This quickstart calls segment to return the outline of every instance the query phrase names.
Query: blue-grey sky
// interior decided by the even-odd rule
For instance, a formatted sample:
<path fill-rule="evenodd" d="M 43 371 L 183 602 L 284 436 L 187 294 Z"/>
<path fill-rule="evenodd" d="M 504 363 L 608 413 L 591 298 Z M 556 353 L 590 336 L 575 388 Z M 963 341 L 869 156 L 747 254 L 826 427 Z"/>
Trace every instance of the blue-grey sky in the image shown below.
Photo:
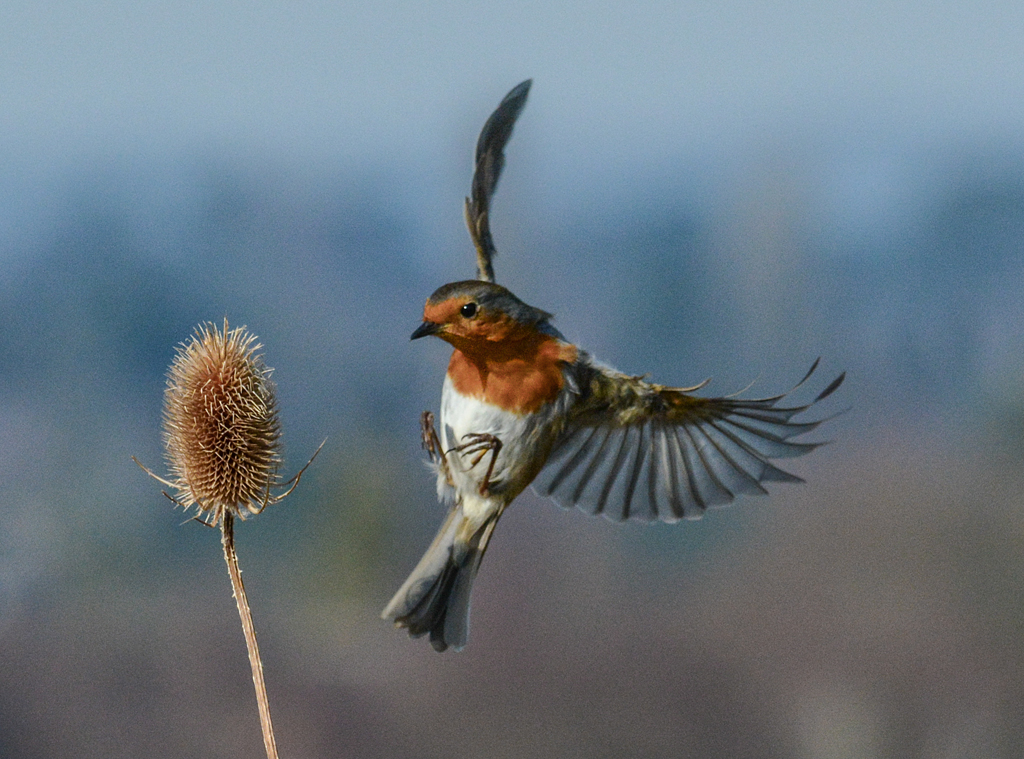
<path fill-rule="evenodd" d="M 16 169 L 113 154 L 227 147 L 244 152 L 289 154 L 309 160 L 429 156 L 455 145 L 454 124 L 471 133 L 498 95 L 526 76 L 536 78 L 531 115 L 549 171 L 574 173 L 596 159 L 654 162 L 667 153 L 698 151 L 795 130 L 843 131 L 864 136 L 911 132 L 922 135 L 1020 130 L 1024 115 L 1024 5 L 1017 2 L 750 2 L 471 2 L 203 2 L 7 0 L 0 11 L 0 129 L 8 162 Z"/>

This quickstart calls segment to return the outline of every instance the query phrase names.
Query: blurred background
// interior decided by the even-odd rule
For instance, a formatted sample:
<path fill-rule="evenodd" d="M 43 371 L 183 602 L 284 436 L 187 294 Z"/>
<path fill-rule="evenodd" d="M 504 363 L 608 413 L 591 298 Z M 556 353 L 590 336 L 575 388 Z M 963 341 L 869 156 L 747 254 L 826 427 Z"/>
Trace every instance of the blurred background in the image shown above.
<path fill-rule="evenodd" d="M 164 375 L 178 345 L 204 320 L 248 326 L 262 341 L 278 387 L 289 477 L 326 436 L 328 443 L 292 498 L 236 530 L 283 757 L 1018 757 L 1024 754 L 1024 61 L 1024 5 L 1013 2 L 572 2 L 298 3 L 6 1 L 0 12 L 0 754 L 4 757 L 251 757 L 263 754 L 249 668 L 217 534 L 187 519 L 130 460 L 131 454 L 163 472 L 160 426 Z M 478 129 L 506 92 L 525 77 L 535 78 L 493 210 L 497 278 L 529 303 L 556 313 L 560 330 L 618 369 L 685 386 L 713 376 L 710 392 L 787 390 L 819 354 L 824 362 L 813 393 L 843 369 L 849 380 L 821 414 L 850 409 L 818 432 L 833 444 L 790 464 L 807 481 L 676 526 L 614 525 L 524 494 L 503 519 L 476 586 L 470 646 L 442 656 L 379 620 L 378 613 L 424 550 L 443 516 L 419 447 L 418 412 L 436 408 L 449 350 L 441 341 L 408 342 L 426 298 L 437 286 L 475 273 L 462 213 Z"/>

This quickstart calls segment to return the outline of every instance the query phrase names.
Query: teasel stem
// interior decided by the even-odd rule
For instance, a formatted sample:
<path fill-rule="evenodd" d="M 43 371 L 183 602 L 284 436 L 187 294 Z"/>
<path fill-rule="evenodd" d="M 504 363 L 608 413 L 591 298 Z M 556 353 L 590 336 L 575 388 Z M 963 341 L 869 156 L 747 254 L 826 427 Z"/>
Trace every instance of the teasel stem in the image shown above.
<path fill-rule="evenodd" d="M 260 718 L 264 743 L 268 759 L 278 759 L 278 756 L 263 672 L 263 668 L 251 613 L 243 583 L 235 549 L 233 527 L 234 517 L 230 510 L 225 510 L 221 523 L 224 554 L 227 565 L 247 647 Z"/>

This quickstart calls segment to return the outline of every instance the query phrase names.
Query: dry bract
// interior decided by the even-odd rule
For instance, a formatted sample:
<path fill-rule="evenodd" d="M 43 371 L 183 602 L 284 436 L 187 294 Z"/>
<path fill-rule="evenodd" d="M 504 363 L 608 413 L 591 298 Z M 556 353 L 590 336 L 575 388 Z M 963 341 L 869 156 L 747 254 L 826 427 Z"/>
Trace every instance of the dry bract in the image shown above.
<path fill-rule="evenodd" d="M 280 499 L 271 495 L 271 488 L 281 483 L 278 478 L 280 433 L 273 383 L 269 379 L 270 372 L 257 352 L 262 347 L 244 327 L 229 329 L 226 319 L 223 331 L 211 323 L 199 326 L 189 343 L 181 345 L 171 367 L 165 392 L 164 425 L 167 458 L 171 474 L 170 484 L 178 491 L 176 500 L 185 507 L 196 506 L 209 524 L 218 524 L 227 509 L 242 518 L 248 513 L 257 514 L 268 504 Z"/>

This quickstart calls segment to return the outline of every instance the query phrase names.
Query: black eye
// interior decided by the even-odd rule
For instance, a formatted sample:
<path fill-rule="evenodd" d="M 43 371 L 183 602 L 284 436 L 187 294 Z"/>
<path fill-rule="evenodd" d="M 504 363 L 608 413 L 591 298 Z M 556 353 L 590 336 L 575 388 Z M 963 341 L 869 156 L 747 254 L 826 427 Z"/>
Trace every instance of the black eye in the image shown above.
<path fill-rule="evenodd" d="M 468 302 L 461 307 L 460 312 L 463 317 L 467 318 L 471 318 L 476 315 L 478 307 L 476 303 L 472 302 Z"/>

